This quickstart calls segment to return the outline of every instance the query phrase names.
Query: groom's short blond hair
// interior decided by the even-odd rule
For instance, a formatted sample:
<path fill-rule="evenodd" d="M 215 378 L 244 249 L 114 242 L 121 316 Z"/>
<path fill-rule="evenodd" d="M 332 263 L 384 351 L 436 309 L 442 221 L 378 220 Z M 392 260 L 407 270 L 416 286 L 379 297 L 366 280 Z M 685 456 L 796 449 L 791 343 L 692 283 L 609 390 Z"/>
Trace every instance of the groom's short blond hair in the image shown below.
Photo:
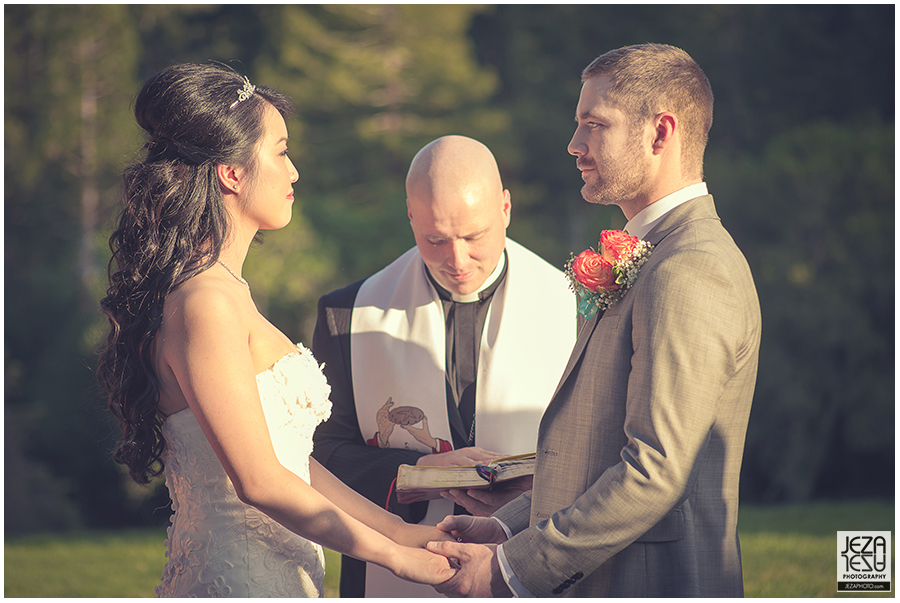
<path fill-rule="evenodd" d="M 582 72 L 582 82 L 598 76 L 608 77 L 611 83 L 610 98 L 628 115 L 631 126 L 636 127 L 664 111 L 672 112 L 680 120 L 682 131 L 682 171 L 685 176 L 702 178 L 703 158 L 713 115 L 713 93 L 702 68 L 684 51 L 672 46 L 660 44 L 641 44 L 610 51 L 592 61 Z"/>

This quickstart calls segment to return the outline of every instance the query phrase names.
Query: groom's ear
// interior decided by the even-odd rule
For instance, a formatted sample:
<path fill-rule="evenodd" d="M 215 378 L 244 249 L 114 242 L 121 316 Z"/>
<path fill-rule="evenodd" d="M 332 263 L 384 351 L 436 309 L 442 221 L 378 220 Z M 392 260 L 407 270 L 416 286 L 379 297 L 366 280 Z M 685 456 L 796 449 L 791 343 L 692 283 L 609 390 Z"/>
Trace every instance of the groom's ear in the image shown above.
<path fill-rule="evenodd" d="M 653 124 L 654 137 L 652 143 L 652 149 L 654 154 L 658 154 L 669 148 L 680 135 L 680 124 L 676 115 L 670 112 L 662 112 L 655 117 Z"/>

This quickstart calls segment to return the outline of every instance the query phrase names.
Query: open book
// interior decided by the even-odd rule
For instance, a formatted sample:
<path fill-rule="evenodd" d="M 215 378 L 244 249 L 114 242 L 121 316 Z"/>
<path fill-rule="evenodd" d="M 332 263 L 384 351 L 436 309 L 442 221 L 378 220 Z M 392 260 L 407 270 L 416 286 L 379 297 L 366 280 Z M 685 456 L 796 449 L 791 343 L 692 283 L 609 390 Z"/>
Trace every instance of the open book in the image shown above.
<path fill-rule="evenodd" d="M 469 466 L 443 466 L 439 467 L 400 465 L 396 483 L 398 502 L 406 504 L 423 500 L 440 498 L 439 491 L 451 489 L 490 489 L 501 486 L 503 482 L 534 475 L 536 453 L 530 453 L 500 458 L 488 464 Z"/>

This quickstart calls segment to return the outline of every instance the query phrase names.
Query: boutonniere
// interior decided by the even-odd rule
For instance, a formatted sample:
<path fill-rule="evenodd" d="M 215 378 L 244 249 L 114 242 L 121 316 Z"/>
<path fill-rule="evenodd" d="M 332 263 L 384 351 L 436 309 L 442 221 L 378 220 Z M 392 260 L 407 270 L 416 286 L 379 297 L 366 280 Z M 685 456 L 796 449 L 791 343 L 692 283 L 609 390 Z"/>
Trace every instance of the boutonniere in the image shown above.
<path fill-rule="evenodd" d="M 634 283 L 640 269 L 650 256 L 653 246 L 649 243 L 620 230 L 606 230 L 601 232 L 598 246 L 599 252 L 589 248 L 576 256 L 572 253 L 565 266 L 565 272 L 570 282 L 570 287 L 579 297 L 578 312 L 591 320 L 598 310 L 605 310 L 617 302 Z"/>

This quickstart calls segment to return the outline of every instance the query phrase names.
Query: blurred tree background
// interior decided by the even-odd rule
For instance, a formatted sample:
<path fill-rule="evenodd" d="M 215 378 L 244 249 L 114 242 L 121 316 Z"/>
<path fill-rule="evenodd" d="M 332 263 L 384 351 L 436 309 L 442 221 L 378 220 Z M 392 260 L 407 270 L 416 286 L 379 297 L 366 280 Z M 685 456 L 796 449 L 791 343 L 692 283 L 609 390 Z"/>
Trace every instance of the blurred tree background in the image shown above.
<path fill-rule="evenodd" d="M 244 270 L 263 313 L 294 339 L 310 342 L 318 296 L 376 271 L 414 243 L 405 215 L 404 175 L 414 153 L 429 140 L 451 132 L 475 137 L 492 147 L 515 206 L 510 235 L 560 267 L 571 251 L 595 244 L 598 230 L 624 226 L 619 209 L 590 206 L 581 200 L 579 176 L 567 151 L 583 66 L 608 49 L 649 40 L 685 48 L 704 67 L 716 95 L 715 121 L 707 154 L 706 177 L 724 223 L 747 255 L 759 288 L 764 324 L 760 371 L 745 454 L 742 497 L 747 502 L 785 502 L 864 497 L 894 498 L 894 11 L 893 5 L 844 6 L 367 5 L 8 5 L 4 7 L 5 61 L 5 532 L 162 523 L 169 517 L 164 487 L 136 488 L 109 456 L 116 437 L 93 377 L 94 353 L 107 328 L 96 308 L 103 291 L 121 170 L 140 154 L 143 141 L 129 110 L 142 80 L 164 66 L 183 61 L 219 60 L 295 98 L 299 112 L 289 123 L 292 158 L 300 172 L 292 223 L 251 252 Z"/>

